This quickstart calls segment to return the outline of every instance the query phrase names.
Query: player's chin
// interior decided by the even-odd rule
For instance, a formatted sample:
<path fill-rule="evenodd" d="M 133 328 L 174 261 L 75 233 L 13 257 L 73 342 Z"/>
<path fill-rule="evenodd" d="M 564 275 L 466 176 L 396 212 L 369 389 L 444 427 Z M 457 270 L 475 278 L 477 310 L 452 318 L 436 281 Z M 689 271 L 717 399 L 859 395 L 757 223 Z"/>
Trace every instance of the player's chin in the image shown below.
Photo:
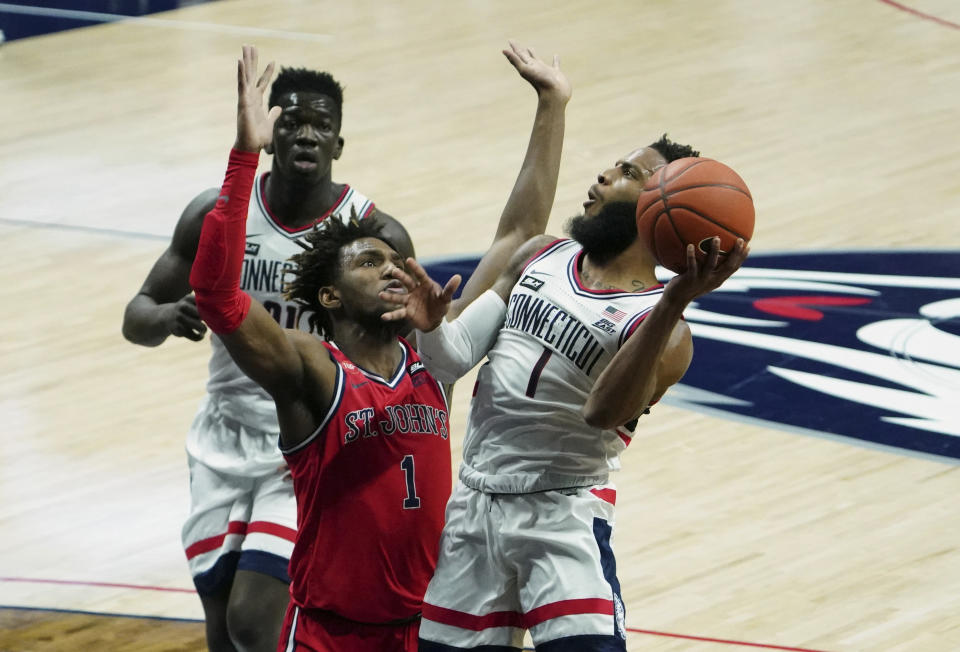
<path fill-rule="evenodd" d="M 396 334 L 404 334 L 412 330 L 409 320 L 405 317 L 399 318 L 385 318 L 385 316 L 397 309 L 396 305 L 385 304 L 380 314 L 381 328 Z"/>

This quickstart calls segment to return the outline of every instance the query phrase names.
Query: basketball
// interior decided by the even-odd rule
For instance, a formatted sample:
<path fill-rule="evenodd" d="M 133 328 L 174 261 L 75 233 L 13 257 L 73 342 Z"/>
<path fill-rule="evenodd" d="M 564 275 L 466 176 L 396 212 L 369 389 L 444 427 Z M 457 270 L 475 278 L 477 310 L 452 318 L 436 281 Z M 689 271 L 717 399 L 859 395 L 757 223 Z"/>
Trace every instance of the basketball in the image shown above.
<path fill-rule="evenodd" d="M 699 157 L 676 159 L 655 172 L 647 181 L 639 198 L 636 212 L 639 237 L 645 238 L 661 266 L 680 274 L 686 269 L 686 245 L 695 244 L 698 263 L 702 263 L 708 254 L 710 238 L 720 236 L 721 258 L 733 248 L 738 238 L 749 241 L 753 234 L 755 215 L 752 197 L 745 183 L 737 173 L 727 166 L 715 160 Z"/>

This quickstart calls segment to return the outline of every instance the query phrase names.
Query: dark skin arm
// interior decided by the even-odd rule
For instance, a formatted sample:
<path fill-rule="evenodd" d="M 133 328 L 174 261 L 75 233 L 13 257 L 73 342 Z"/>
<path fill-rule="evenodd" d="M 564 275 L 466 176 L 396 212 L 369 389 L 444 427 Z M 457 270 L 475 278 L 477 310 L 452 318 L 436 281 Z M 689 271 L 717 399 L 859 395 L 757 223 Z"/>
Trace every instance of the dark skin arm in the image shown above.
<path fill-rule="evenodd" d="M 376 208 L 373 215 L 382 225 L 380 231 L 383 235 L 384 239 L 404 258 L 415 258 L 415 253 L 413 243 L 407 231 L 400 222 L 390 215 Z"/>
<path fill-rule="evenodd" d="M 495 283 L 515 252 L 530 238 L 542 233 L 546 227 L 556 190 L 565 126 L 565 108 L 572 94 L 570 83 L 559 67 L 559 58 L 555 56 L 552 66 L 538 59 L 533 50 L 511 42 L 503 54 L 525 80 L 533 86 L 537 93 L 538 101 L 534 123 L 521 169 L 499 220 L 494 240 L 465 285 L 460 297 L 451 305 L 448 318 L 453 319 L 471 302 Z"/>
<path fill-rule="evenodd" d="M 601 374 L 591 391 L 583 409 L 584 419 L 589 425 L 606 429 L 618 427 L 638 416 L 684 374 L 692 358 L 692 340 L 689 329 L 681 320 L 683 311 L 692 300 L 717 288 L 739 268 L 749 252 L 749 246 L 740 239 L 725 260 L 719 262 L 719 238 L 715 238 L 710 253 L 702 265 L 697 263 L 693 244 L 687 247 L 687 270 L 670 280 L 665 289 L 663 296 Z"/>
<path fill-rule="evenodd" d="M 236 329 L 220 336 L 231 356 L 243 372 L 267 391 L 276 403 L 282 443 L 285 447 L 294 446 L 312 434 L 331 401 L 337 370 L 326 349 L 315 336 L 300 331 L 282 329 L 266 309 L 256 301 L 252 301 L 248 313 Z M 236 150 L 257 152 L 271 142 L 274 123 L 279 114 L 279 106 L 267 113 L 263 106 L 263 95 L 273 71 L 272 63 L 258 79 L 256 48 L 244 45 L 242 58 L 238 63 L 238 105 Z M 247 211 L 246 203 L 235 202 L 223 210 Z M 254 169 L 244 169 L 243 174 L 255 175 Z M 229 213 L 232 220 L 240 216 L 236 213 Z"/>
<path fill-rule="evenodd" d="M 158 346 L 171 335 L 197 341 L 202 340 L 207 329 L 199 317 L 189 283 L 190 269 L 194 259 L 204 217 L 214 206 L 220 189 L 212 188 L 197 195 L 184 210 L 178 222 L 169 246 L 155 262 L 138 292 L 127 305 L 124 313 L 122 331 L 125 338 L 133 343 L 145 346 Z"/>

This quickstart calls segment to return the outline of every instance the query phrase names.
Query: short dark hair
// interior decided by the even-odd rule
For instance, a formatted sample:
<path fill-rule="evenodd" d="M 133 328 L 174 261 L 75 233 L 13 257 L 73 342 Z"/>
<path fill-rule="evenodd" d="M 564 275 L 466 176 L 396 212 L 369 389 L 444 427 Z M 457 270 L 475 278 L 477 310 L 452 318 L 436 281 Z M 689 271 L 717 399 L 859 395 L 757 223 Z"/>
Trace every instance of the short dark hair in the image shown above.
<path fill-rule="evenodd" d="M 304 238 L 306 244 L 300 243 L 304 251 L 294 255 L 290 259 L 296 267 L 288 272 L 295 278 L 285 283 L 284 297 L 313 312 L 309 318 L 310 328 L 328 340 L 334 337 L 333 321 L 329 312 L 319 303 L 319 292 L 322 287 L 331 285 L 341 278 L 342 270 L 340 253 L 343 247 L 359 239 L 370 237 L 383 239 L 380 232 L 382 226 L 374 216 L 358 220 L 355 213 L 346 224 L 337 217 L 331 217 L 314 227 Z"/>
<path fill-rule="evenodd" d="M 294 68 L 284 67 L 273 82 L 269 98 L 269 108 L 278 105 L 280 96 L 297 91 L 308 91 L 318 93 L 330 97 L 334 102 L 339 118 L 342 118 L 343 89 L 340 83 L 328 72 L 316 71 L 304 68 Z"/>
<path fill-rule="evenodd" d="M 650 148 L 654 149 L 664 157 L 668 163 L 681 158 L 694 157 L 699 157 L 701 152 L 694 150 L 691 146 L 676 143 L 670 140 L 665 132 L 659 140 L 649 145 Z"/>

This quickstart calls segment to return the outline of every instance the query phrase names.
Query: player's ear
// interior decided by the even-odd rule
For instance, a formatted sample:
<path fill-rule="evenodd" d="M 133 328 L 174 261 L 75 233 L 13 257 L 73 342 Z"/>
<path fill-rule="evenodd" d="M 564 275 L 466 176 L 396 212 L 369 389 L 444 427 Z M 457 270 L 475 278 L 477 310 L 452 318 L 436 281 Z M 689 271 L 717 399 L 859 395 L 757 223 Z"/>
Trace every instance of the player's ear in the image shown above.
<path fill-rule="evenodd" d="M 336 146 L 334 148 L 332 154 L 332 160 L 338 160 L 341 156 L 344 144 L 344 140 L 342 137 L 338 137 Z"/>
<path fill-rule="evenodd" d="M 318 293 L 318 299 L 321 306 L 328 310 L 338 309 L 342 305 L 339 293 L 334 286 L 322 286 Z"/>

